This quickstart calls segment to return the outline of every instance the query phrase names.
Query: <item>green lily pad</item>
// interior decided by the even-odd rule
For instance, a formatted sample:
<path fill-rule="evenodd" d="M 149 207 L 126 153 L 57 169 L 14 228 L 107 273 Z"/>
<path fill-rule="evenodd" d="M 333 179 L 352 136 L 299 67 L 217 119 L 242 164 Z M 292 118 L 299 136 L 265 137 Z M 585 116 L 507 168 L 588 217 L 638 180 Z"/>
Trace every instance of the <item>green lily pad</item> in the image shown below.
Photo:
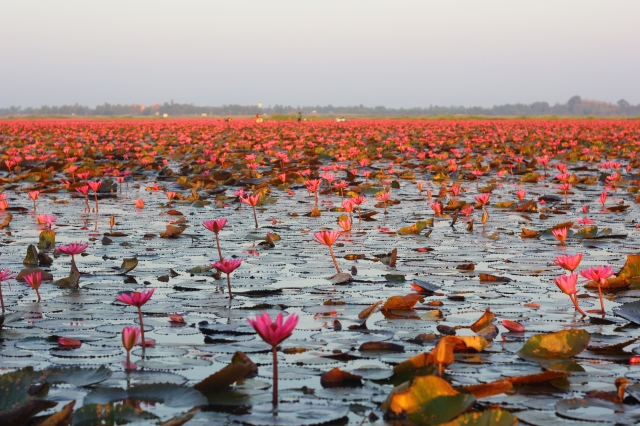
<path fill-rule="evenodd" d="M 101 382 L 110 378 L 112 374 L 112 370 L 103 365 L 97 368 L 65 367 L 51 367 L 36 373 L 35 378 L 35 382 L 66 383 L 79 387 L 87 386 Z"/>
<path fill-rule="evenodd" d="M 158 418 L 154 414 L 126 405 L 109 403 L 104 405 L 93 404 L 85 405 L 74 412 L 73 417 L 73 426 L 113 426 L 145 420 L 154 420 Z"/>
<path fill-rule="evenodd" d="M 564 330 L 559 332 L 547 334 L 537 334 L 530 338 L 519 352 L 519 355 L 524 358 L 545 359 L 565 359 L 576 355 L 585 350 L 590 340 L 590 334 L 584 330 Z"/>
<path fill-rule="evenodd" d="M 493 408 L 482 412 L 476 412 L 466 413 L 461 415 L 452 421 L 444 424 L 443 426 L 514 426 L 518 424 L 518 419 L 508 412 L 508 411 L 497 408 Z"/>

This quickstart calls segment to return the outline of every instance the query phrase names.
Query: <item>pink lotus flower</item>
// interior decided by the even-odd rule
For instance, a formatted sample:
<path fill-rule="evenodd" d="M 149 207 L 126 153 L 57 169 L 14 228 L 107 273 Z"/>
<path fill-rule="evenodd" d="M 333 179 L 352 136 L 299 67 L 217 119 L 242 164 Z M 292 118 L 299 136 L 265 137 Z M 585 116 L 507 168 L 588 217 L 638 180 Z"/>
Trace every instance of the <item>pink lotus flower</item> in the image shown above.
<path fill-rule="evenodd" d="M 439 203 L 441 202 L 436 201 L 430 205 L 431 208 L 437 216 L 440 216 L 442 213 L 442 205 Z"/>
<path fill-rule="evenodd" d="M 602 205 L 604 209 L 605 205 L 607 197 L 607 193 L 608 192 L 604 191 L 600 194 L 599 201 Z"/>
<path fill-rule="evenodd" d="M 391 195 L 390 192 L 386 191 L 376 195 L 375 197 L 378 201 L 382 201 L 384 206 L 384 213 L 387 214 L 387 203 L 390 198 Z"/>
<path fill-rule="evenodd" d="M 71 255 L 72 259 L 71 260 L 71 264 L 72 270 L 78 270 L 75 261 L 75 255 L 79 254 L 83 252 L 88 248 L 88 244 L 84 244 L 80 242 L 76 242 L 65 245 L 61 245 L 54 250 L 68 255 Z"/>
<path fill-rule="evenodd" d="M 577 220 L 577 222 L 583 225 L 589 225 L 594 223 L 594 221 L 590 219 L 585 217 L 586 218 L 581 218 Z"/>
<path fill-rule="evenodd" d="M 611 266 L 602 267 L 601 265 L 596 268 L 592 267 L 580 273 L 583 277 L 589 280 L 594 281 L 597 283 L 601 308 L 601 312 L 603 316 L 605 312 L 601 286 L 606 284 L 607 279 L 614 275 L 614 273 Z"/>
<path fill-rule="evenodd" d="M 85 186 L 75 188 L 76 191 L 84 195 L 86 207 L 86 210 L 89 211 L 90 209 L 88 202 L 88 196 L 89 186 L 87 185 L 83 185 Z"/>
<path fill-rule="evenodd" d="M 473 211 L 473 207 L 470 205 L 465 208 L 461 210 L 461 213 L 465 215 L 467 218 Z"/>
<path fill-rule="evenodd" d="M 94 198 L 96 206 L 95 210 L 96 210 L 97 213 L 99 211 L 98 200 L 97 194 L 98 190 L 102 184 L 102 181 L 98 180 L 99 181 L 95 181 L 89 182 L 87 183 L 94 193 Z"/>
<path fill-rule="evenodd" d="M 63 347 L 66 348 L 78 348 L 81 346 L 82 342 L 79 340 L 71 338 L 65 337 L 59 337 L 58 340 L 58 344 Z"/>
<path fill-rule="evenodd" d="M 258 316 L 254 319 L 247 318 L 249 323 L 265 342 L 274 347 L 278 345 L 283 341 L 290 337 L 298 322 L 298 314 L 292 313 L 283 324 L 283 314 L 279 312 L 275 322 L 272 323 L 271 319 L 267 313 L 264 313 L 260 316 Z"/>
<path fill-rule="evenodd" d="M 475 196 L 475 200 L 483 207 L 488 203 L 490 196 L 490 194 L 489 193 L 486 193 Z"/>
<path fill-rule="evenodd" d="M 230 282 L 230 274 L 241 265 L 243 260 L 242 258 L 230 259 L 225 259 L 223 258 L 219 261 L 211 264 L 211 266 L 223 272 L 227 275 L 228 290 L 230 299 L 232 298 L 232 294 Z"/>
<path fill-rule="evenodd" d="M 502 320 L 502 325 L 510 331 L 513 332 L 517 332 L 521 333 L 525 331 L 525 327 L 521 324 L 517 322 L 508 320 Z"/>
<path fill-rule="evenodd" d="M 567 237 L 568 232 L 568 228 L 564 227 L 565 228 L 554 229 L 553 228 L 552 233 L 556 239 L 560 242 L 561 245 L 564 245 Z"/>
<path fill-rule="evenodd" d="M 335 230 L 330 231 L 321 231 L 314 233 L 314 237 L 317 242 L 321 244 L 329 247 L 330 253 L 335 267 L 338 273 L 341 272 L 336 259 L 334 253 L 332 249 L 332 245 L 337 241 L 340 236 L 340 232 Z"/>
<path fill-rule="evenodd" d="M 51 228 L 53 224 L 57 219 L 57 217 L 52 215 L 46 214 L 41 214 L 36 216 L 36 219 L 39 224 L 44 224 L 47 229 L 51 229 Z"/>
<path fill-rule="evenodd" d="M 589 211 L 589 207 L 587 205 L 583 205 L 582 208 L 582 212 L 584 213 L 588 213 Z"/>
<path fill-rule="evenodd" d="M 220 260 L 224 259 L 223 258 L 221 253 L 221 249 L 219 241 L 218 233 L 223 229 L 227 221 L 226 217 L 221 219 L 205 221 L 202 223 L 204 227 L 215 234 L 217 246 L 218 251 Z"/>
<path fill-rule="evenodd" d="M 577 283 L 578 275 L 574 273 L 569 274 L 571 275 L 563 275 L 554 279 L 554 281 L 560 290 L 564 293 L 568 295 L 575 295 L 578 291 L 576 287 Z"/>
<path fill-rule="evenodd" d="M 614 275 L 614 273 L 611 266 L 602 267 L 601 265 L 596 268 L 592 267 L 580 273 L 584 278 L 597 282 L 601 285 L 605 284 L 607 279 Z"/>
<path fill-rule="evenodd" d="M 132 326 L 128 326 L 123 328 L 122 335 L 122 340 L 123 346 L 126 351 L 126 362 L 122 362 L 126 370 L 134 370 L 137 368 L 136 365 L 130 362 L 130 351 L 134 348 L 143 332 L 137 327 Z"/>
<path fill-rule="evenodd" d="M 172 201 L 176 195 L 176 193 L 172 191 L 166 191 L 165 194 L 167 196 L 168 200 L 168 205 L 170 206 L 172 202 Z"/>
<path fill-rule="evenodd" d="M 144 347 L 154 344 L 154 341 L 150 340 L 148 345 L 146 341 L 145 342 L 144 331 L 143 318 L 141 310 L 141 307 L 148 302 L 148 301 L 152 296 L 156 288 L 152 288 L 148 291 L 136 292 L 131 292 L 127 291 L 123 292 L 119 292 L 118 296 L 116 296 L 116 299 L 121 302 L 129 305 L 137 307 L 138 311 L 140 327 L 141 345 Z"/>
<path fill-rule="evenodd" d="M 583 316 L 587 316 L 584 312 L 579 306 L 577 299 L 577 295 L 578 291 L 576 287 L 577 283 L 578 275 L 572 272 L 569 276 L 563 275 L 554 279 L 554 281 L 558 287 L 561 291 L 569 296 L 577 311 L 579 311 Z"/>
<path fill-rule="evenodd" d="M 36 292 L 37 296 L 37 301 L 40 302 L 41 298 L 39 292 L 39 288 L 42 282 L 42 272 L 38 271 L 24 276 L 24 278 L 28 285 L 33 288 Z"/>
<path fill-rule="evenodd" d="M 97 193 L 102 184 L 102 181 L 98 180 L 99 181 L 95 181 L 87 182 L 87 184 L 94 193 Z"/>
<path fill-rule="evenodd" d="M 5 307 L 2 292 L 2 282 L 4 281 L 8 281 L 15 278 L 15 274 L 13 273 L 8 269 L 3 269 L 5 270 L 0 271 L 0 302 L 3 314 L 5 311 Z"/>
<path fill-rule="evenodd" d="M 40 193 L 40 191 L 36 191 L 38 190 L 34 191 L 30 191 L 28 194 L 29 198 L 33 200 L 34 206 L 34 211 L 36 211 L 36 200 L 38 197 Z"/>
<path fill-rule="evenodd" d="M 278 176 L 279 179 L 283 184 L 286 183 L 286 173 L 282 173 L 278 174 Z"/>
<path fill-rule="evenodd" d="M 349 219 L 344 219 L 339 221 L 338 220 L 338 225 L 342 228 L 344 232 L 349 232 L 351 229 L 351 220 Z"/>
<path fill-rule="evenodd" d="M 333 185 L 334 187 L 335 188 L 340 190 L 340 192 L 343 202 L 344 200 L 344 190 L 348 188 L 349 184 L 345 181 L 339 181 L 341 182 L 337 182 Z"/>
<path fill-rule="evenodd" d="M 255 227 L 258 228 L 257 215 L 256 211 L 256 207 L 260 199 L 260 193 L 256 193 L 256 194 L 245 197 L 241 197 L 240 199 L 242 203 L 247 204 L 251 206 L 253 210 L 254 219 L 255 223 Z"/>
<path fill-rule="evenodd" d="M 90 172 L 87 172 L 83 173 L 78 173 L 77 176 L 81 179 L 87 181 L 88 177 L 89 179 Z"/>
<path fill-rule="evenodd" d="M 292 313 L 283 324 L 283 314 L 279 313 L 275 322 L 272 323 L 271 319 L 267 313 L 263 313 L 262 316 L 258 316 L 254 319 L 247 318 L 248 322 L 265 342 L 272 346 L 273 362 L 273 381 L 274 379 L 272 402 L 275 407 L 278 403 L 278 380 L 277 357 L 277 347 L 281 342 L 290 337 L 298 322 L 298 314 Z"/>
<path fill-rule="evenodd" d="M 119 185 L 119 192 L 121 195 L 122 191 L 122 185 L 125 179 L 125 177 L 123 176 L 118 176 L 115 178 Z"/>
<path fill-rule="evenodd" d="M 579 265 L 583 256 L 582 252 L 572 256 L 568 255 L 556 257 L 555 264 L 559 266 L 564 269 L 568 270 L 571 272 L 575 271 Z"/>
<path fill-rule="evenodd" d="M 516 195 L 519 201 L 523 201 L 526 195 L 526 191 L 522 189 L 516 191 Z"/>
<path fill-rule="evenodd" d="M 140 198 L 136 200 L 134 204 L 135 204 L 135 207 L 139 209 L 143 209 L 145 205 L 145 204 L 142 198 Z"/>

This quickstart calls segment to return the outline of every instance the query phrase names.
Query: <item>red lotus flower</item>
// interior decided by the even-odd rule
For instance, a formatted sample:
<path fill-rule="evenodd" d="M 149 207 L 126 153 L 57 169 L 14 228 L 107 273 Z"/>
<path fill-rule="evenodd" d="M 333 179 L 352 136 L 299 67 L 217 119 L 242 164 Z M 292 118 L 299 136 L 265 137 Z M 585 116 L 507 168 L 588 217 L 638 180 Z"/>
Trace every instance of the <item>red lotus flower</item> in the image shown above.
<path fill-rule="evenodd" d="M 227 221 L 226 217 L 221 219 L 205 221 L 202 223 L 205 228 L 212 232 L 216 233 L 216 234 L 220 232 L 224 227 Z"/>
<path fill-rule="evenodd" d="M 583 255 L 582 253 L 579 253 L 570 257 L 569 255 L 556 257 L 555 264 L 561 267 L 570 271 L 570 272 L 574 272 L 579 265 L 582 259 Z"/>
<path fill-rule="evenodd" d="M 561 245 L 564 245 L 568 234 L 568 228 L 564 227 L 565 228 L 554 229 L 553 228 L 552 233 L 556 239 L 560 242 Z"/>
<path fill-rule="evenodd" d="M 215 233 L 218 252 L 221 261 L 223 259 L 220 246 L 218 234 L 224 227 L 227 221 L 226 217 L 221 219 L 205 221 L 202 223 L 205 228 Z"/>
<path fill-rule="evenodd" d="M 156 288 L 152 288 L 147 291 L 137 292 L 133 292 L 127 291 L 123 292 L 119 292 L 115 299 L 121 302 L 139 308 L 146 304 L 153 294 Z"/>
<path fill-rule="evenodd" d="M 601 312 L 603 316 L 605 312 L 604 303 L 603 300 L 601 286 L 605 284 L 607 279 L 614 275 L 614 273 L 611 266 L 602 267 L 601 265 L 596 268 L 592 267 L 580 273 L 583 277 L 589 280 L 595 281 L 597 283 L 601 308 Z"/>
<path fill-rule="evenodd" d="M 488 203 L 490 196 L 490 194 L 489 193 L 486 193 L 475 196 L 475 200 L 483 207 Z"/>
<path fill-rule="evenodd" d="M 138 341 L 141 335 L 141 331 L 138 327 L 128 326 L 123 328 L 122 335 L 122 340 L 123 346 L 126 351 L 126 362 L 122 362 L 126 370 L 134 370 L 138 367 L 136 365 L 130 362 L 130 351 L 134 348 Z"/>
<path fill-rule="evenodd" d="M 155 343 L 153 340 L 145 341 L 143 318 L 141 308 L 144 304 L 146 304 L 153 294 L 156 288 L 152 288 L 148 291 L 136 292 L 120 292 L 116 298 L 119 301 L 126 304 L 137 307 L 139 316 L 140 331 L 141 339 L 141 345 L 144 347 L 152 345 Z"/>
<path fill-rule="evenodd" d="M 37 301 L 40 302 L 41 298 L 39 292 L 39 288 L 42 282 L 42 272 L 38 271 L 24 276 L 24 278 L 28 285 L 34 289 L 35 289 L 37 296 Z"/>
<path fill-rule="evenodd" d="M 281 342 L 290 337 L 298 322 L 298 314 L 292 313 L 283 324 L 283 314 L 279 313 L 275 322 L 272 323 L 271 319 L 267 313 L 263 313 L 261 317 L 257 315 L 255 319 L 247 318 L 248 322 L 265 342 L 272 346 L 273 362 L 273 387 L 272 402 L 275 407 L 278 403 L 278 380 L 277 357 L 277 347 Z"/>
<path fill-rule="evenodd" d="M 135 207 L 139 209 L 143 209 L 145 205 L 145 204 L 142 198 L 140 198 L 136 200 L 134 204 L 135 204 Z"/>
<path fill-rule="evenodd" d="M 240 199 L 242 203 L 247 204 L 251 206 L 253 210 L 254 219 L 255 223 L 255 227 L 258 228 L 257 215 L 256 211 L 256 207 L 260 199 L 260 193 L 256 193 L 256 194 L 249 196 L 245 197 L 241 197 Z"/>
<path fill-rule="evenodd" d="M 83 252 L 88 248 L 88 244 L 84 244 L 80 242 L 75 242 L 69 244 L 65 246 L 65 245 L 57 247 L 56 250 L 62 253 L 73 256 L 79 254 Z"/>
<path fill-rule="evenodd" d="M 57 217 L 52 215 L 46 214 L 41 214 L 37 216 L 36 215 L 36 219 L 39 224 L 41 224 L 45 225 L 47 229 L 50 229 L 53 224 L 57 219 Z"/>
<path fill-rule="evenodd" d="M 318 243 L 328 246 L 330 251 L 331 256 L 335 267 L 338 273 L 341 272 L 336 259 L 333 251 L 332 246 L 337 240 L 340 236 L 340 232 L 333 230 L 331 231 L 322 231 L 314 233 L 314 237 Z"/>
<path fill-rule="evenodd" d="M 15 274 L 13 273 L 8 269 L 3 269 L 5 270 L 0 271 L 0 302 L 2 310 L 2 314 L 3 313 L 5 312 L 5 308 L 4 303 L 2 292 L 2 283 L 3 281 L 7 281 L 15 278 Z"/>
<path fill-rule="evenodd" d="M 226 259 L 222 258 L 221 261 L 213 263 L 211 266 L 223 272 L 227 275 L 228 290 L 230 300 L 232 297 L 232 293 L 230 281 L 230 274 L 241 265 L 243 260 L 242 258 L 230 259 Z"/>
<path fill-rule="evenodd" d="M 587 316 L 584 312 L 579 306 L 577 299 L 577 295 L 578 291 L 576 287 L 578 275 L 574 273 L 569 274 L 571 275 L 566 276 L 564 275 L 553 279 L 558 287 L 561 291 L 569 296 L 577 311 L 579 311 L 583 316 Z"/>
<path fill-rule="evenodd" d="M 607 193 L 608 192 L 604 191 L 600 194 L 599 201 L 603 207 L 604 208 L 606 201 L 607 197 Z"/>

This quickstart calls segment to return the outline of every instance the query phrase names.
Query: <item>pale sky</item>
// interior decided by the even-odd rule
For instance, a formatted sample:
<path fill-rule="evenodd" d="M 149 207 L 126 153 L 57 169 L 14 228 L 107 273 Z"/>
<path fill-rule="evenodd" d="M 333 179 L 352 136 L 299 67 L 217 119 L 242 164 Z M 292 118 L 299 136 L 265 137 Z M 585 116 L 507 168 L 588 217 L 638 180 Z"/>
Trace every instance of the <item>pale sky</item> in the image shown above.
<path fill-rule="evenodd" d="M 55 105 L 78 103 L 91 106 L 105 102 L 150 104 L 171 101 L 211 106 L 228 104 L 349 105 L 400 107 L 424 107 L 432 105 L 489 106 L 506 103 L 543 101 L 564 103 L 572 96 L 615 102 L 622 98 L 633 104 L 640 103 L 640 0 L 390 0 L 386 1 L 366 0 L 223 0 L 107 0 L 0 0 L 0 107 Z"/>

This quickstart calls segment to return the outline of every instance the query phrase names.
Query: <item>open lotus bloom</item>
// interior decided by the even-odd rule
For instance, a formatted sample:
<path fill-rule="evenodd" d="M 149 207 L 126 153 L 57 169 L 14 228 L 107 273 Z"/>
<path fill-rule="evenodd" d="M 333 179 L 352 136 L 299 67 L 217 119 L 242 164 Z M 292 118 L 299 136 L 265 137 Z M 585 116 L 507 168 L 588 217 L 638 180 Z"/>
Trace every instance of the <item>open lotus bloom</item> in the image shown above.
<path fill-rule="evenodd" d="M 291 335 L 297 324 L 299 319 L 296 313 L 294 313 L 288 316 L 287 320 L 283 322 L 283 314 L 280 312 L 273 323 L 267 312 L 255 317 L 255 319 L 248 318 L 247 320 L 254 329 L 264 341 L 273 347 L 277 346 Z"/>

